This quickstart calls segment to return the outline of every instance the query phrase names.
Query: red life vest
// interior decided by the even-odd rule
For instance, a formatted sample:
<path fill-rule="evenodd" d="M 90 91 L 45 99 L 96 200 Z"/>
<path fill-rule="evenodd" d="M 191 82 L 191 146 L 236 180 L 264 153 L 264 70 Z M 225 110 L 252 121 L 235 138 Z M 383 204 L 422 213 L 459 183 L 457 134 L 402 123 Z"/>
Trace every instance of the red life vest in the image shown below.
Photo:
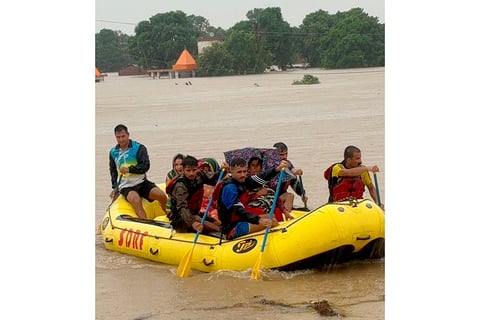
<path fill-rule="evenodd" d="M 212 204 L 218 209 L 219 217 L 223 224 L 231 223 L 239 221 L 240 217 L 232 210 L 227 209 L 223 204 L 220 198 L 221 198 L 222 191 L 224 186 L 231 183 L 235 183 L 231 177 L 218 183 L 217 183 L 212 194 L 213 201 Z M 238 195 L 240 202 L 244 203 L 245 200 L 248 199 L 248 193 L 244 187 L 237 185 L 239 195 Z"/>
<path fill-rule="evenodd" d="M 218 211 L 218 216 L 222 224 L 222 233 L 226 235 L 227 239 L 231 238 L 234 226 L 240 219 L 233 208 L 227 209 L 223 203 L 221 199 L 222 192 L 225 185 L 230 184 L 236 184 L 238 189 L 238 196 L 240 201 L 244 200 L 248 195 L 248 193 L 243 185 L 238 185 L 231 177 L 227 179 L 220 182 L 216 185 L 212 195 L 213 199 L 213 203 L 217 205 L 216 206 Z"/>
<path fill-rule="evenodd" d="M 332 171 L 333 167 L 339 163 L 334 163 L 325 170 L 324 174 L 324 178 L 328 181 L 328 185 L 330 193 L 329 197 L 328 202 L 334 202 L 343 200 L 351 197 L 355 199 L 362 199 L 365 187 L 362 181 L 361 176 L 349 177 L 332 177 Z M 341 164 L 345 167 L 344 161 L 339 164 Z"/>
<path fill-rule="evenodd" d="M 219 200 L 224 184 L 224 180 L 220 181 L 216 184 L 212 193 L 212 206 L 215 206 L 213 207 L 218 208 L 219 204 Z"/>

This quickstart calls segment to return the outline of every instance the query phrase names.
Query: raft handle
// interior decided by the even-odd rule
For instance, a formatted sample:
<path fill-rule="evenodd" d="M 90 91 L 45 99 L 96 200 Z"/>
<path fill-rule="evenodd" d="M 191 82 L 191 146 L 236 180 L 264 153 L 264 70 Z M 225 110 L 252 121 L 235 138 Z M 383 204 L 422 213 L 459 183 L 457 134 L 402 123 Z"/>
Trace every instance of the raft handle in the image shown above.
<path fill-rule="evenodd" d="M 208 263 L 205 257 L 203 260 L 203 262 L 205 266 L 209 266 L 213 264 L 214 264 L 214 260 L 213 259 L 209 262 Z"/>
<path fill-rule="evenodd" d="M 157 248 L 154 252 L 152 248 L 149 249 L 149 250 L 152 255 L 154 255 L 158 254 L 158 250 L 159 251 Z"/>
<path fill-rule="evenodd" d="M 105 238 L 105 242 L 110 243 L 114 242 L 113 241 L 113 238 L 111 239 Z"/>
<path fill-rule="evenodd" d="M 369 234 L 368 236 L 358 236 L 357 235 L 356 240 L 369 240 L 371 238 Z"/>

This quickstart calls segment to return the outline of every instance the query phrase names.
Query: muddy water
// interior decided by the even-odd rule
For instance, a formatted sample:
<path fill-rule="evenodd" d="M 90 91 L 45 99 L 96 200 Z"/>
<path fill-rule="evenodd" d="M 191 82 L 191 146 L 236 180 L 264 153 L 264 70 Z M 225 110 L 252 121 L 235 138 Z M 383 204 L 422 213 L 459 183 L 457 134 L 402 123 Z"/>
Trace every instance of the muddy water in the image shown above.
<path fill-rule="evenodd" d="M 110 180 L 108 169 L 108 151 L 115 142 L 113 128 L 118 122 L 128 125 L 132 138 L 146 145 L 150 156 L 151 166 L 148 176 L 153 182 L 164 182 L 166 173 L 170 170 L 172 156 L 179 152 L 201 157 L 213 157 L 222 162 L 224 151 L 245 147 L 272 147 L 275 142 L 284 141 L 289 147 L 289 159 L 304 171 L 303 181 L 309 199 L 308 206 L 314 208 L 326 202 L 328 191 L 322 172 L 329 164 L 342 159 L 344 146 L 352 144 L 361 148 L 363 162 L 367 165 L 377 164 L 382 171 L 377 175 L 383 200 L 385 172 L 384 68 L 330 71 L 314 69 L 230 77 L 177 79 L 154 79 L 147 77 L 120 77 L 111 73 L 102 83 L 96 83 L 96 192 L 95 229 L 109 204 Z M 175 274 L 175 266 L 164 265 L 105 250 L 100 235 L 95 235 L 96 275 L 96 319 L 194 319 L 206 317 L 213 319 L 237 318 L 246 319 L 320 319 L 311 302 L 326 300 L 332 308 L 347 319 L 385 319 L 385 260 L 351 262 L 324 270 L 307 270 L 292 272 L 269 271 L 261 281 L 250 280 L 250 272 L 223 272 L 208 274 L 192 271 L 190 278 L 178 278 Z M 317 76 L 321 82 L 317 85 L 292 85 L 292 81 L 302 79 L 305 73 Z M 298 196 L 294 202 L 301 207 Z"/>

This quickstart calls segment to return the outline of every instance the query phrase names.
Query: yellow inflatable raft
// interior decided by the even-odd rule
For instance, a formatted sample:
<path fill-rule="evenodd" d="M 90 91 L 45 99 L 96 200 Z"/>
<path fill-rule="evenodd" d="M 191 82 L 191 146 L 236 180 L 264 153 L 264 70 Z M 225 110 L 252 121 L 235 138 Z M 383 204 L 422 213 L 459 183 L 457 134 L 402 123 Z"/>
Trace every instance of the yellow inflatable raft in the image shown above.
<path fill-rule="evenodd" d="M 384 257 L 385 221 L 384 211 L 372 201 L 364 199 L 323 205 L 309 212 L 293 209 L 292 214 L 296 219 L 282 222 L 278 227 L 272 228 L 269 232 L 262 260 L 262 266 L 269 269 L 290 270 L 320 267 L 347 261 L 354 258 L 369 259 Z M 195 233 L 177 233 L 171 226 L 157 201 L 151 203 L 145 200 L 143 204 L 150 220 L 138 218 L 135 214 L 133 207 L 121 196 L 108 207 L 100 227 L 106 249 L 120 252 L 171 265 L 178 265 L 187 252 L 192 249 Z M 193 269 L 205 272 L 212 272 L 222 270 L 231 270 L 240 271 L 252 268 L 259 257 L 265 230 L 231 240 L 225 240 L 215 236 L 200 235 L 194 248 L 191 267 Z"/>

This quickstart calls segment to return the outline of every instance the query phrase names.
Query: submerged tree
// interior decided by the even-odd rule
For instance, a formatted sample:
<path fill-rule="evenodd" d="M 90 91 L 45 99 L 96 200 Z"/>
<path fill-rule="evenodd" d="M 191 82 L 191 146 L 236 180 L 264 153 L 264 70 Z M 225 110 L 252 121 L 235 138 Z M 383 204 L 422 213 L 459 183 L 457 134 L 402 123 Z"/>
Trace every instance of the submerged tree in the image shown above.
<path fill-rule="evenodd" d="M 293 62 L 294 50 L 294 34 L 289 24 L 283 19 L 280 7 L 267 7 L 269 8 L 261 9 L 257 8 L 248 12 L 247 17 L 254 27 L 254 33 L 257 42 L 261 42 L 265 50 L 268 54 L 269 60 L 266 62 L 270 65 L 277 65 L 285 70 L 287 65 L 291 64 Z"/>
<path fill-rule="evenodd" d="M 234 58 L 225 48 L 223 44 L 214 43 L 213 45 L 205 49 L 203 53 L 198 57 L 197 62 L 198 67 L 197 72 L 197 76 L 214 76 L 231 75 L 236 73 L 234 65 Z"/>
<path fill-rule="evenodd" d="M 140 22 L 135 29 L 135 35 L 130 45 L 131 53 L 140 61 L 142 66 L 146 68 L 171 68 L 176 61 L 183 50 L 186 49 L 194 56 L 197 52 L 197 38 L 199 34 L 199 30 L 192 24 L 192 18 L 188 18 L 184 12 L 180 11 L 157 14 L 153 16 L 147 21 Z"/>
<path fill-rule="evenodd" d="M 128 43 L 130 36 L 119 31 L 114 31 L 107 29 L 102 29 L 100 32 L 95 34 L 95 62 L 97 67 L 103 72 L 113 72 L 118 71 L 123 68 L 134 62 L 134 61 L 128 53 Z"/>
<path fill-rule="evenodd" d="M 308 14 L 304 19 L 302 25 L 300 25 L 298 29 L 297 44 L 298 51 L 305 61 L 309 63 L 313 67 L 317 67 L 321 66 L 321 59 L 324 53 L 322 50 L 321 39 L 328 33 L 334 22 L 333 17 L 328 12 L 321 10 Z"/>
<path fill-rule="evenodd" d="M 228 30 L 224 45 L 225 48 L 234 59 L 234 63 L 233 67 L 238 74 L 255 73 L 265 72 L 264 71 L 267 65 L 266 61 L 268 61 L 268 55 L 261 39 L 258 39 L 252 31 L 252 24 L 248 21 L 243 21 L 238 23 Z"/>
<path fill-rule="evenodd" d="M 321 60 L 321 66 L 328 68 L 348 68 L 378 66 L 384 66 L 385 58 L 385 54 L 384 37 L 385 39 L 384 25 L 378 23 L 378 18 L 369 16 L 360 8 L 355 8 L 345 12 L 339 12 L 334 16 L 335 21 L 334 24 L 327 34 L 321 38 L 320 43 L 322 55 Z"/>

